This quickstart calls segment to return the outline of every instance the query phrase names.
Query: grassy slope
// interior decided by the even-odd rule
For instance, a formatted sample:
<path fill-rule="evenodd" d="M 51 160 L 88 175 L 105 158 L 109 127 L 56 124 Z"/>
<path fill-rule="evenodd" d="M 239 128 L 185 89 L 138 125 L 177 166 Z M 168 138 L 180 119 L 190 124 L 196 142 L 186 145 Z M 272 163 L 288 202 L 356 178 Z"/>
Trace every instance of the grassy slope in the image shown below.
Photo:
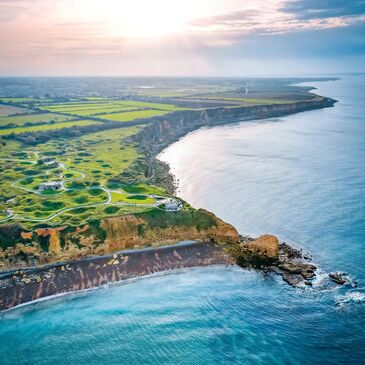
<path fill-rule="evenodd" d="M 0 130 L 0 135 L 5 135 L 13 133 L 18 134 L 28 132 L 33 132 L 49 130 L 56 130 L 64 128 L 69 128 L 73 126 L 85 126 L 99 123 L 97 121 L 87 120 L 78 120 L 80 121 L 61 122 L 53 124 L 47 124 L 36 126 L 22 127 L 16 128 L 4 129 Z"/>

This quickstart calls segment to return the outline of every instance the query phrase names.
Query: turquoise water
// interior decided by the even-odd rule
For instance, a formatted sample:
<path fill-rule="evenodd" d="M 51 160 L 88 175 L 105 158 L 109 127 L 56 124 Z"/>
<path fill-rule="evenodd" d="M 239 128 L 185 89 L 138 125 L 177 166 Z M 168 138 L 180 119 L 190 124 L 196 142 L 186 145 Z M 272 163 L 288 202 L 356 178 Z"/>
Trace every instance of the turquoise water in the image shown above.
<path fill-rule="evenodd" d="M 318 284 L 313 290 L 292 289 L 278 278 L 236 268 L 214 267 L 185 270 L 171 275 L 155 276 L 119 286 L 59 298 L 14 310 L 3 314 L 0 321 L 0 364 L 249 364 L 362 364 L 365 357 L 365 135 L 365 80 L 364 76 L 347 78 L 334 82 L 318 83 L 319 93 L 333 97 L 341 101 L 332 108 L 283 117 L 203 129 L 192 133 L 167 149 L 160 157 L 169 162 L 180 181 L 180 195 L 197 207 L 207 208 L 239 228 L 241 232 L 255 235 L 270 232 L 311 252 L 321 271 Z M 347 271 L 359 284 L 358 288 L 327 289 L 320 283 L 324 273 L 337 270 Z"/>

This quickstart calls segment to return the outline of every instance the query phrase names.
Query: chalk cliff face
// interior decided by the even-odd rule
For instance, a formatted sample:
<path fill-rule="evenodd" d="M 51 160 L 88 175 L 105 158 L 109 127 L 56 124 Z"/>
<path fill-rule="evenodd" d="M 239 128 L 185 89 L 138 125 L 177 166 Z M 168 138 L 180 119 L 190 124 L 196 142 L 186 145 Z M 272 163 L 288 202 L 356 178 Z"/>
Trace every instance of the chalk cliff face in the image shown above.
<path fill-rule="evenodd" d="M 91 255 L 97 255 L 106 254 L 129 248 L 140 248 L 148 245 L 174 243 L 185 240 L 213 241 L 219 243 L 236 242 L 239 238 L 238 233 L 234 227 L 222 221 L 211 213 L 204 210 L 192 210 L 181 212 L 169 213 L 157 212 L 106 218 L 99 221 L 93 221 L 81 227 L 70 227 L 40 228 L 33 231 L 14 230 L 20 234 L 14 236 L 14 245 L 5 249 L 0 249 L 0 270 L 4 271 L 13 268 L 22 268 L 59 261 L 71 260 Z"/>

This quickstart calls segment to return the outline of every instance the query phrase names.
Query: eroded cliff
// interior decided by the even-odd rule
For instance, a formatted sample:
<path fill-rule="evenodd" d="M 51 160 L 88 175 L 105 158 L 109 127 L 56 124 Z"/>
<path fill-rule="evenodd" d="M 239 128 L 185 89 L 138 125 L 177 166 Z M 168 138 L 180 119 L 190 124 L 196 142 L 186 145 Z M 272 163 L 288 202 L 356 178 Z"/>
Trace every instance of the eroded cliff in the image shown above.
<path fill-rule="evenodd" d="M 7 238 L 14 243 L 9 247 L 0 249 L 0 267 L 2 271 L 14 268 L 22 268 L 60 261 L 72 260 L 90 255 L 98 255 L 112 253 L 123 249 L 144 247 L 150 245 L 160 245 L 174 243 L 186 240 L 213 241 L 219 243 L 234 242 L 238 240 L 238 233 L 234 227 L 224 222 L 213 214 L 204 210 L 195 210 L 191 208 L 187 208 L 179 212 L 170 213 L 156 210 L 140 214 L 106 218 L 99 221 L 91 219 L 88 224 L 80 227 L 60 227 L 38 228 L 32 231 L 24 231 L 19 225 L 8 227 L 7 232 L 12 232 L 12 237 Z"/>

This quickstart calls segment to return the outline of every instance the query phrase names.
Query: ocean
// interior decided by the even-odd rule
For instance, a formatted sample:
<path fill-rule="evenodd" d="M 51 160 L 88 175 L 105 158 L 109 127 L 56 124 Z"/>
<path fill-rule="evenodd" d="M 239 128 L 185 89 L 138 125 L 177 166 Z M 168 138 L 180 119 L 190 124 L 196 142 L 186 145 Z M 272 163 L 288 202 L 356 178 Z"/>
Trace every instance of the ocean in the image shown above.
<path fill-rule="evenodd" d="M 107 288 L 65 296 L 11 310 L 0 316 L 0 364 L 194 364 L 362 364 L 365 357 L 365 76 L 343 76 L 339 81 L 313 82 L 307 84 L 318 88 L 317 93 L 339 100 L 335 107 L 275 118 L 223 125 L 194 131 L 166 149 L 158 158 L 168 162 L 179 182 L 179 195 L 194 206 L 207 209 L 233 225 L 243 234 L 257 235 L 271 233 L 311 254 L 319 269 L 318 279 L 312 289 L 294 289 L 283 282 L 278 276 L 223 266 L 188 269 L 164 275 L 155 275 Z M 321 284 L 327 272 L 345 271 L 359 287 L 331 288 Z"/>

